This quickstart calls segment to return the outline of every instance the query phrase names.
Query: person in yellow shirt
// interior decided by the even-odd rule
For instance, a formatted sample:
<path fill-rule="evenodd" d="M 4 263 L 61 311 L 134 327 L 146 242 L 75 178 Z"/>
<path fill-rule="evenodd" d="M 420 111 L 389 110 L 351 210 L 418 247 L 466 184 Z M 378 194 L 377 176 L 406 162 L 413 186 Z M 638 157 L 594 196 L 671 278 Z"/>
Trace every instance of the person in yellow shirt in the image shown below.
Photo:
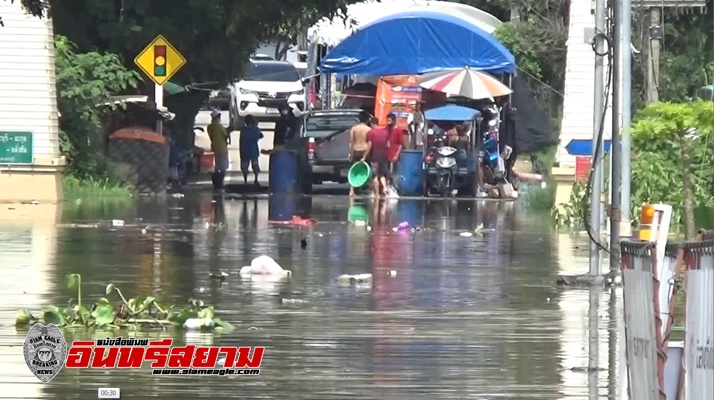
<path fill-rule="evenodd" d="M 223 190 L 225 176 L 229 165 L 228 150 L 227 146 L 230 142 L 230 137 L 226 129 L 220 123 L 221 116 L 220 112 L 216 110 L 211 114 L 212 120 L 211 124 L 207 127 L 207 132 L 211 142 L 211 149 L 214 154 L 214 172 L 212 178 L 214 189 L 219 190 Z"/>

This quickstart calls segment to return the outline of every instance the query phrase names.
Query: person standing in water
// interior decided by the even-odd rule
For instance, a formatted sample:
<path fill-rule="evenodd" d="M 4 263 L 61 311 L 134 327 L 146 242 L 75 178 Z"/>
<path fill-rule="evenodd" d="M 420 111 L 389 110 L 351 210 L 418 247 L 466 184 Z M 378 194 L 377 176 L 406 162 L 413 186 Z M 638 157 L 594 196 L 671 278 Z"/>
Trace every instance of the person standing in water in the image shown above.
<path fill-rule="evenodd" d="M 393 184 L 393 177 L 395 164 L 399 161 L 402 149 L 406 142 L 405 134 L 401 127 L 397 126 L 396 117 L 394 113 L 389 113 L 387 116 L 387 124 L 386 129 L 388 133 L 388 153 L 389 171 L 390 175 L 388 179 L 391 184 Z"/>
<path fill-rule="evenodd" d="M 352 165 L 363 160 L 368 146 L 367 141 L 367 137 L 371 127 L 370 128 L 371 116 L 366 111 L 362 111 L 359 116 L 359 123 L 350 129 L 349 144 L 348 157 Z M 354 196 L 355 192 L 353 187 L 350 187 L 350 196 Z"/>
<path fill-rule="evenodd" d="M 227 147 L 230 140 L 230 137 L 226 129 L 220 124 L 221 114 L 216 110 L 211 113 L 212 120 L 211 124 L 207 127 L 207 131 L 211 144 L 211 150 L 214 154 L 214 172 L 212 175 L 212 181 L 215 190 L 223 190 L 225 175 L 229 165 L 228 151 Z"/>
<path fill-rule="evenodd" d="M 258 177 L 260 172 L 259 161 L 260 151 L 258 141 L 264 137 L 252 115 L 245 116 L 245 123 L 240 133 L 240 147 L 241 169 L 244 178 L 244 182 L 247 186 L 248 180 L 249 166 L 251 167 L 254 175 L 254 184 L 258 189 L 260 186 Z"/>
<path fill-rule="evenodd" d="M 386 196 L 387 181 L 389 174 L 388 149 L 389 147 L 389 132 L 385 129 L 377 126 L 371 129 L 367 135 L 367 150 L 365 156 L 363 156 L 362 161 L 369 160 L 372 166 L 373 174 L 373 188 L 375 197 Z"/>

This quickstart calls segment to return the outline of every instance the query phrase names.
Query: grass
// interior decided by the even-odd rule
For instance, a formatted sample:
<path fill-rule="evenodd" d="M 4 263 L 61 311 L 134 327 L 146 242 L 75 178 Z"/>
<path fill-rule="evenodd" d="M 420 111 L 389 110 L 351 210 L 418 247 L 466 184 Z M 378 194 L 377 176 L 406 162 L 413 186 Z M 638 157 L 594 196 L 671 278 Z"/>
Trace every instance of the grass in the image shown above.
<path fill-rule="evenodd" d="M 128 199 L 132 196 L 133 190 L 130 186 L 113 182 L 108 179 L 99 180 L 95 180 L 91 178 L 87 179 L 80 179 L 70 176 L 63 177 L 63 187 L 66 201 L 72 201 L 88 199 Z"/>
<path fill-rule="evenodd" d="M 535 211 L 549 211 L 554 207 L 557 183 L 551 172 L 555 159 L 557 147 L 552 147 L 537 153 L 539 159 L 548 172 L 546 178 L 546 187 L 542 189 L 540 185 L 529 185 L 525 194 L 529 208 Z M 522 155 L 520 158 L 524 160 L 530 160 L 530 155 Z"/>
<path fill-rule="evenodd" d="M 81 180 L 71 176 L 64 176 L 63 184 L 66 203 L 63 209 L 63 220 L 68 222 L 80 219 L 95 219 L 118 215 L 133 204 L 132 198 L 133 188 L 127 185 L 115 183 L 108 179 L 101 180 L 87 179 Z"/>

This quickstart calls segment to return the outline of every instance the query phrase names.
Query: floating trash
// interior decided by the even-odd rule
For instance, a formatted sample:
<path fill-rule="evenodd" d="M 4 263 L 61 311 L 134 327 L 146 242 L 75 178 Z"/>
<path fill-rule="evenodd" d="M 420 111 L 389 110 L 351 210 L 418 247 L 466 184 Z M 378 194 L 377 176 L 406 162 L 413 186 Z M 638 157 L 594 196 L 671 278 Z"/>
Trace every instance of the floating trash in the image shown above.
<path fill-rule="evenodd" d="M 340 275 L 337 279 L 337 283 L 344 285 L 359 285 L 372 282 L 372 273 L 367 273 L 363 274 L 352 275 L 346 274 Z"/>
<path fill-rule="evenodd" d="M 285 270 L 274 260 L 270 256 L 262 255 L 252 260 L 251 265 L 249 266 L 244 266 L 240 271 L 240 275 L 244 276 L 255 275 L 289 276 L 291 275 L 291 271 Z"/>

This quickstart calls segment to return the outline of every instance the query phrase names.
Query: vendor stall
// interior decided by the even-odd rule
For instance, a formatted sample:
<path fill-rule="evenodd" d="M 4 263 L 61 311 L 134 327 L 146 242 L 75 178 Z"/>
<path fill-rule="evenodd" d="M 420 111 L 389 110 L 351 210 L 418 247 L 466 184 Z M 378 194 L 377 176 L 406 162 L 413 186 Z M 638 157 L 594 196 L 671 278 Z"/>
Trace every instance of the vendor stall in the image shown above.
<path fill-rule="evenodd" d="M 437 12 L 418 11 L 399 13 L 385 17 L 363 27 L 339 44 L 322 59 L 319 68 L 322 73 L 335 73 L 372 76 L 409 75 L 468 67 L 494 74 L 515 74 L 516 70 L 515 58 L 502 44 L 490 34 L 469 22 L 457 17 Z"/>

